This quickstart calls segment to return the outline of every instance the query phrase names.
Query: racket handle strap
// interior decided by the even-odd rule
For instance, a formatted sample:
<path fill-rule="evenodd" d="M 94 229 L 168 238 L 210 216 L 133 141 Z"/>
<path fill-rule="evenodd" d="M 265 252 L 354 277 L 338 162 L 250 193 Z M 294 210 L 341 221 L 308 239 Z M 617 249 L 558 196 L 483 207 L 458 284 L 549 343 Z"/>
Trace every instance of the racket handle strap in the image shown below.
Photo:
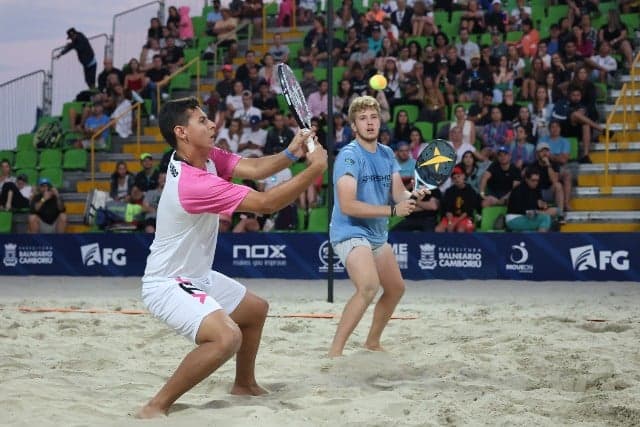
<path fill-rule="evenodd" d="M 288 159 L 295 162 L 299 160 L 299 158 L 292 153 L 288 148 L 285 148 L 284 153 Z"/>

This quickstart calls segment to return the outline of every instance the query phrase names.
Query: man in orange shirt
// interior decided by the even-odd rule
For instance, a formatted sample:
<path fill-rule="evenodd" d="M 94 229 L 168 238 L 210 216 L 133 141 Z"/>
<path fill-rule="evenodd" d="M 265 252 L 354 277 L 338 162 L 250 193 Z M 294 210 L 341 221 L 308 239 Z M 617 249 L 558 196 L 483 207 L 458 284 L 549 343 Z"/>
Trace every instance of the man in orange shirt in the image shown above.
<path fill-rule="evenodd" d="M 530 19 L 524 19 L 522 22 L 523 36 L 521 41 L 518 46 L 520 50 L 523 57 L 528 58 L 533 58 L 536 54 L 537 50 L 537 46 L 540 40 L 540 36 L 538 31 L 534 28 Z"/>

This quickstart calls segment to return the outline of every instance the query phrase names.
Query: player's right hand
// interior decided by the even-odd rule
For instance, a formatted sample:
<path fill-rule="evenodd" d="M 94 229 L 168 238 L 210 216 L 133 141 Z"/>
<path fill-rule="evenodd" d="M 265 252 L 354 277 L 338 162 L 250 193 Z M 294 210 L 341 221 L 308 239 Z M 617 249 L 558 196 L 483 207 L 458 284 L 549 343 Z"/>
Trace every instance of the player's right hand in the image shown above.
<path fill-rule="evenodd" d="M 315 138 L 315 133 L 305 129 L 300 129 L 296 134 L 290 143 L 288 147 L 289 151 L 294 155 L 299 158 L 303 157 L 307 153 L 306 142 L 309 137 Z"/>
<path fill-rule="evenodd" d="M 315 141 L 315 149 L 311 152 L 307 152 L 306 156 L 309 167 L 316 166 L 320 169 L 320 172 L 324 172 L 328 167 L 328 155 L 326 149 L 322 145 Z"/>
<path fill-rule="evenodd" d="M 401 217 L 405 217 L 409 215 L 415 210 L 416 206 L 416 200 L 412 199 L 407 199 L 400 202 L 395 205 L 396 209 L 396 215 Z"/>

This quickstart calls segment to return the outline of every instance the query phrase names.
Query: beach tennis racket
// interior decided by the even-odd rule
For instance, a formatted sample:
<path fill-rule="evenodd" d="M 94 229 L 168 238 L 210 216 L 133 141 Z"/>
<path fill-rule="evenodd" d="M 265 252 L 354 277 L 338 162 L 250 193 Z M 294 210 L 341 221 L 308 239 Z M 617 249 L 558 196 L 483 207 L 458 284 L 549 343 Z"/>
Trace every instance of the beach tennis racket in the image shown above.
<path fill-rule="evenodd" d="M 295 75 L 289 66 L 283 63 L 277 64 L 277 73 L 284 97 L 289 107 L 290 111 L 301 129 L 311 131 L 311 122 L 312 114 L 309 108 L 307 101 L 297 80 Z M 308 152 L 312 152 L 315 148 L 315 144 L 312 138 L 308 138 L 307 143 Z"/>
<path fill-rule="evenodd" d="M 430 190 L 437 188 L 449 178 L 455 165 L 456 158 L 456 154 L 455 150 L 450 142 L 443 139 L 438 139 L 428 142 L 420 153 L 416 161 L 416 165 L 414 171 L 414 190 L 421 188 L 426 188 Z M 417 198 L 412 196 L 414 200 Z"/>

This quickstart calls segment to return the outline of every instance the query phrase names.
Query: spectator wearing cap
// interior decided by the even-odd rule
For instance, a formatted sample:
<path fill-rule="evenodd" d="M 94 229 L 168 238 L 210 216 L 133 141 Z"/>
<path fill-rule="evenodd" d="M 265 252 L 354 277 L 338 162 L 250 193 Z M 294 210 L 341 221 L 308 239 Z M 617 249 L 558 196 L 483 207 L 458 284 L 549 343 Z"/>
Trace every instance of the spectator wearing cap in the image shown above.
<path fill-rule="evenodd" d="M 238 154 L 244 157 L 261 157 L 264 155 L 263 150 L 266 144 L 267 134 L 267 130 L 260 128 L 261 120 L 260 115 L 252 115 L 249 119 L 249 128 L 244 128 L 238 149 Z"/>
<path fill-rule="evenodd" d="M 516 0 L 516 3 L 510 12 L 509 19 L 510 31 L 518 31 L 522 30 L 523 21 L 526 19 L 531 19 L 532 12 L 532 8 L 528 6 L 526 0 Z"/>
<path fill-rule="evenodd" d="M 551 161 L 560 166 L 560 180 L 563 186 L 564 194 L 564 210 L 568 210 L 570 197 L 572 189 L 572 172 L 568 165 L 570 158 L 570 154 L 571 148 L 569 140 L 565 138 L 561 135 L 561 123 L 556 120 L 552 120 L 549 124 L 549 132 L 547 136 L 541 138 L 538 144 L 543 143 L 549 144 L 550 156 Z"/>
<path fill-rule="evenodd" d="M 483 207 L 498 205 L 505 205 L 513 188 L 520 184 L 521 171 L 516 166 L 511 163 L 511 158 L 510 149 L 504 145 L 497 148 L 497 160 L 493 161 L 486 171 L 482 174 L 479 187 Z"/>
<path fill-rule="evenodd" d="M 560 179 L 560 164 L 552 160 L 549 143 L 541 142 L 536 147 L 536 158 L 533 166 L 538 170 L 540 179 L 537 187 L 541 190 L 542 199 L 546 202 L 554 202 L 557 208 L 558 215 L 563 213 L 565 206 L 565 198 L 563 186 Z"/>
<path fill-rule="evenodd" d="M 69 52 L 71 50 L 76 50 L 79 61 L 83 67 L 85 82 L 90 89 L 94 89 L 96 84 L 96 77 L 97 63 L 94 51 L 89 41 L 83 33 L 79 32 L 74 28 L 67 29 L 67 36 L 70 41 L 65 46 L 55 57 L 57 59 Z"/>
<path fill-rule="evenodd" d="M 547 204 L 542 198 L 541 192 L 539 188 L 540 176 L 540 172 L 534 168 L 526 168 L 524 175 L 524 183 L 513 190 L 512 195 L 509 199 L 507 208 L 506 223 L 507 228 L 512 231 L 532 231 L 547 232 L 551 227 L 552 222 L 550 213 L 554 211 L 549 209 Z"/>
<path fill-rule="evenodd" d="M 476 43 L 469 39 L 469 31 L 466 29 L 461 29 L 459 35 L 459 42 L 456 43 L 455 46 L 458 52 L 458 56 L 465 61 L 467 68 L 472 68 L 472 58 L 476 57 L 480 60 L 480 51 L 479 47 Z"/>
<path fill-rule="evenodd" d="M 506 13 L 502 10 L 502 4 L 500 0 L 493 0 L 491 3 L 491 8 L 486 12 L 485 17 L 485 23 L 487 27 L 490 31 L 497 30 L 501 33 L 505 34 L 507 30 L 506 24 L 508 21 L 508 17 Z"/>
<path fill-rule="evenodd" d="M 232 94 L 234 82 L 233 73 L 233 66 L 230 64 L 224 64 L 221 69 L 222 70 L 223 78 L 216 82 L 215 89 L 221 99 L 225 99 L 228 95 Z"/>
<path fill-rule="evenodd" d="M 8 211 L 15 209 L 16 210 L 25 209 L 29 207 L 33 191 L 32 186 L 28 184 L 28 178 L 26 174 L 20 174 L 16 177 L 15 182 L 9 181 L 5 181 L 3 185 L 0 185 L 0 210 L 4 209 Z"/>
<path fill-rule="evenodd" d="M 149 153 L 142 153 L 140 156 L 141 166 L 142 164 L 142 170 L 136 174 L 134 180 L 134 184 L 143 192 L 157 188 L 158 184 L 158 170 L 154 168 L 152 155 Z"/>
<path fill-rule="evenodd" d="M 481 210 L 481 202 L 478 195 L 465 181 L 465 175 L 464 170 L 459 166 L 453 167 L 452 176 L 453 185 L 446 190 L 442 199 L 441 208 L 441 212 L 442 220 L 435 229 L 436 232 L 448 232 L 469 233 L 475 230 L 474 220 L 475 214 Z"/>
<path fill-rule="evenodd" d="M 235 110 L 233 114 L 233 118 L 240 119 L 244 127 L 246 128 L 251 126 L 250 119 L 256 115 L 260 121 L 262 117 L 262 112 L 257 108 L 253 105 L 253 96 L 251 92 L 245 89 L 242 93 L 242 104 L 241 108 Z"/>
<path fill-rule="evenodd" d="M 38 184 L 38 189 L 33 195 L 31 199 L 30 206 L 31 211 L 28 218 L 28 233 L 64 233 L 67 223 L 67 218 L 64 203 L 57 189 L 53 187 L 51 181 L 44 177 L 39 179 Z"/>

